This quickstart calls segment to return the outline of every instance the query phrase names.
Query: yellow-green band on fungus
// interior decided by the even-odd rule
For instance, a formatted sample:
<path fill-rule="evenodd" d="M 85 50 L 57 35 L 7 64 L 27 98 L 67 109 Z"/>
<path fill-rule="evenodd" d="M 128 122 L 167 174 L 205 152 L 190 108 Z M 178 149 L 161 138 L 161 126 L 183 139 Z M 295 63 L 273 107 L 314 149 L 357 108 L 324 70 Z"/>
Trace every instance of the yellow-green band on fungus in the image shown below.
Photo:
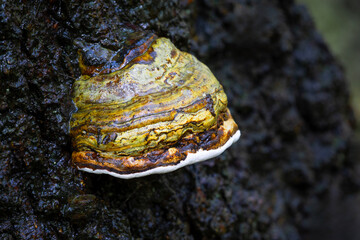
<path fill-rule="evenodd" d="M 72 116 L 70 125 L 73 149 L 72 160 L 74 165 L 79 169 L 96 173 L 104 173 L 123 178 L 139 177 L 151 174 L 173 171 L 183 166 L 214 157 L 220 154 L 235 141 L 240 137 L 240 132 L 227 107 L 227 98 L 222 87 L 208 68 L 189 53 L 179 51 L 167 38 L 157 38 L 146 48 L 146 52 L 140 54 L 118 70 L 91 76 L 84 71 L 82 76 L 76 80 L 73 86 L 73 100 L 78 110 Z"/>

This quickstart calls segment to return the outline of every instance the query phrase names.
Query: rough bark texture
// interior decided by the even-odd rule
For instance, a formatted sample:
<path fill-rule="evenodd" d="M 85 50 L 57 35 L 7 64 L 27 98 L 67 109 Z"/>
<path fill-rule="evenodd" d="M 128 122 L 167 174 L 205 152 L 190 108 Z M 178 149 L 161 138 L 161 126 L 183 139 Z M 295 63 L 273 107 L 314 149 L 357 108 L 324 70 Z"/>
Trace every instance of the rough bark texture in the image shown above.
<path fill-rule="evenodd" d="M 346 153 L 353 119 L 349 103 L 347 86 L 342 70 L 315 29 L 306 9 L 290 1 L 262 0 L 131 1 L 124 3 L 112 1 L 91 1 L 81 4 L 76 1 L 54 1 L 28 1 L 22 2 L 2 1 L 0 9 L 0 239 L 133 239 L 300 239 L 299 232 L 307 227 L 307 217 L 315 211 L 332 186 L 339 183 L 357 189 L 351 169 L 353 165 Z M 73 41 L 80 36 L 97 41 L 101 38 L 111 40 L 121 33 L 124 25 L 129 22 L 169 38 L 181 49 L 191 52 L 207 64 L 224 87 L 229 99 L 229 106 L 243 134 L 239 142 L 219 158 L 184 168 L 171 174 L 157 175 L 131 180 L 122 180 L 107 176 L 79 172 L 71 166 L 71 147 L 68 131 L 70 114 L 72 109 L 70 92 L 72 84 L 79 75 L 77 49 Z"/>

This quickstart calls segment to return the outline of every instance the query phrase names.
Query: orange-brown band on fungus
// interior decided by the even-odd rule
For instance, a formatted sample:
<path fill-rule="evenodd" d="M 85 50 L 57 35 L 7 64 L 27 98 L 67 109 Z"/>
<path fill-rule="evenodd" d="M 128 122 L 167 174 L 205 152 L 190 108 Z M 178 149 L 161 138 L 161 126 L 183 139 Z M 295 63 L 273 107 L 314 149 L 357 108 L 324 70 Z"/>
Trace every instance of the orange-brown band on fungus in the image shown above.
<path fill-rule="evenodd" d="M 72 115 L 70 132 L 73 146 L 72 162 L 79 169 L 95 173 L 104 173 L 123 178 L 128 178 L 144 176 L 149 174 L 169 172 L 183 166 L 214 157 L 220 154 L 240 137 L 240 132 L 227 107 L 227 99 L 222 87 L 207 67 L 190 54 L 178 50 L 168 39 L 160 38 L 154 40 L 148 47 L 144 46 L 150 41 L 143 41 L 145 45 L 133 51 L 130 55 L 139 55 L 128 62 L 119 70 L 110 69 L 110 73 L 101 72 L 97 75 L 91 76 L 81 76 L 73 85 L 73 100 L 78 110 Z"/>

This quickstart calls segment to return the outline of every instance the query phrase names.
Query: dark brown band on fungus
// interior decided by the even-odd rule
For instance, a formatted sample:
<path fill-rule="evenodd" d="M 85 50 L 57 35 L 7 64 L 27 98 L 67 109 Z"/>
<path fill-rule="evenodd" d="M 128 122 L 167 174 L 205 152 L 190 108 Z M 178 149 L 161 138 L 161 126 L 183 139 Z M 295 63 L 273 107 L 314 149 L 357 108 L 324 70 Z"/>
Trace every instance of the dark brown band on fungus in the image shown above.
<path fill-rule="evenodd" d="M 224 145 L 235 133 L 238 130 L 236 125 L 231 116 L 230 112 L 228 110 L 219 116 L 218 123 L 207 131 L 197 134 L 189 134 L 185 136 L 179 141 L 165 149 L 159 149 L 150 151 L 142 155 L 134 157 L 129 157 L 127 156 L 115 158 L 108 158 L 100 156 L 100 154 L 94 151 L 74 151 L 72 156 L 73 162 L 79 169 L 83 168 L 87 168 L 95 170 L 100 169 L 121 174 L 128 174 L 145 171 L 156 167 L 163 166 L 175 165 L 177 164 L 186 158 L 188 153 L 194 153 L 200 150 L 209 150 L 216 149 Z"/>

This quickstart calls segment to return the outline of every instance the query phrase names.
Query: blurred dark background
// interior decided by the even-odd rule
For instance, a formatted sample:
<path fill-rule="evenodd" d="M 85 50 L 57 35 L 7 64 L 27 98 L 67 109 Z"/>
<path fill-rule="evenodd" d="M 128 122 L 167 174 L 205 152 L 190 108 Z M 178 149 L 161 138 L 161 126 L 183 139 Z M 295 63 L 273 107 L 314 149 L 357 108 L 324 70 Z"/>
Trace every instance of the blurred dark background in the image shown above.
<path fill-rule="evenodd" d="M 353 137 L 350 152 L 351 157 L 355 159 L 358 163 L 358 169 L 360 160 L 359 154 L 360 150 L 360 67 L 360 1 L 356 0 L 298 0 L 298 3 L 305 5 L 308 9 L 313 18 L 317 28 L 332 52 L 343 67 L 345 71 L 349 85 L 351 100 L 357 123 L 356 131 Z M 360 239 L 360 194 L 356 193 L 343 198 L 340 193 L 340 189 L 332 189 L 329 202 L 324 202 L 324 209 L 314 216 L 311 221 L 312 226 L 312 231 L 305 235 L 305 239 L 310 240 L 321 239 L 336 240 L 340 239 L 345 240 L 355 240 Z M 356 170 L 357 174 L 360 174 L 360 170 Z"/>
<path fill-rule="evenodd" d="M 360 1 L 356 0 L 298 0 L 298 2 L 305 5 L 312 15 L 318 30 L 322 35 L 333 53 L 344 67 L 350 87 L 351 99 L 356 117 L 359 124 L 360 114 L 360 62 Z M 359 132 L 359 127 L 357 127 L 357 132 Z"/>

